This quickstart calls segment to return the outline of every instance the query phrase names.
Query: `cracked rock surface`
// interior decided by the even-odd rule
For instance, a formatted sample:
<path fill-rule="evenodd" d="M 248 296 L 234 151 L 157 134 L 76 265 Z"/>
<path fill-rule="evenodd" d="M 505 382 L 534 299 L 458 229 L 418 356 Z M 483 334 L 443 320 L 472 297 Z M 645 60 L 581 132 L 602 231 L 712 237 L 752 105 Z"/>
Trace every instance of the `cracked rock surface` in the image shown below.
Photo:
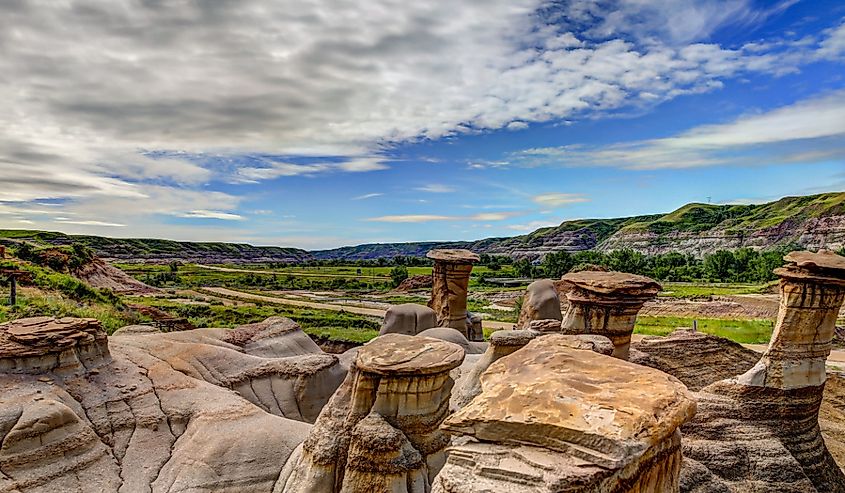
<path fill-rule="evenodd" d="M 211 492 L 272 491 L 286 459 L 306 437 L 317 414 L 347 373 L 335 356 L 325 354 L 290 320 L 277 318 L 235 329 L 204 329 L 168 334 L 132 329 L 108 339 L 96 320 L 37 318 L 0 324 L 0 449 L 0 492 Z"/>

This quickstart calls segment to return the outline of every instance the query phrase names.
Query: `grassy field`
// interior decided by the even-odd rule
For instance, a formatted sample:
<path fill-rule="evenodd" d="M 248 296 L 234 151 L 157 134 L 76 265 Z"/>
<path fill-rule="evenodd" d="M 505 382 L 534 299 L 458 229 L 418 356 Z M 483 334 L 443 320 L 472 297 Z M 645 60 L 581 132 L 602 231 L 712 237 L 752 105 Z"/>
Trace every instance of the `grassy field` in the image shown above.
<path fill-rule="evenodd" d="M 699 331 L 725 338 L 744 344 L 755 344 L 768 343 L 774 327 L 774 321 L 764 320 L 707 319 L 697 318 Z M 691 328 L 693 324 L 693 318 L 673 317 L 661 317 L 639 316 L 634 332 L 639 334 L 665 336 L 681 326 Z"/>

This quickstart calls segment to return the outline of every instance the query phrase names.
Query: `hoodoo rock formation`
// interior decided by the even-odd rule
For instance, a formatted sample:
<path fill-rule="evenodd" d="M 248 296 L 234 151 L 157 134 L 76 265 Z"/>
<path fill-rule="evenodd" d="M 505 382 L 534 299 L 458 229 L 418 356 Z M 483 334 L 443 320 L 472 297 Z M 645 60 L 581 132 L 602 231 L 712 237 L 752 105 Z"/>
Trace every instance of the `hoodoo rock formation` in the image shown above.
<path fill-rule="evenodd" d="M 427 493 L 446 459 L 444 450 L 450 439 L 438 428 L 448 412 L 450 394 L 453 384 L 449 373 L 463 362 L 464 351 L 457 345 L 431 338 L 389 334 L 374 340 L 360 349 L 348 376 L 341 387 L 324 409 L 308 437 L 282 472 L 276 491 L 280 493 L 387 492 Z"/>
<path fill-rule="evenodd" d="M 448 418 L 442 427 L 460 438 L 449 448 L 449 458 L 432 490 L 437 493 L 578 491 L 583 492 L 677 492 L 681 458 L 679 426 L 695 414 L 695 401 L 680 381 L 662 372 L 589 351 L 571 348 L 571 336 L 551 334 L 532 339 L 524 348 L 494 362 L 481 377 L 481 393 L 465 407 Z"/>
<path fill-rule="evenodd" d="M 527 328 L 531 321 L 540 320 L 562 320 L 562 315 L 560 305 L 560 297 L 553 281 L 546 279 L 542 279 L 532 282 L 527 288 L 526 293 L 523 298 L 521 309 L 517 323 L 517 327 L 524 329 Z"/>
<path fill-rule="evenodd" d="M 471 334 L 467 316 L 467 297 L 469 280 L 473 264 L 479 260 L 479 256 L 467 250 L 453 249 L 436 249 L 428 252 L 427 257 L 435 261 L 432 274 L 432 289 L 431 298 L 428 304 L 436 313 L 438 326 L 451 327 L 459 331 L 470 340 L 481 340 L 482 334 Z"/>
<path fill-rule="evenodd" d="M 826 380 L 825 361 L 830 352 L 836 316 L 845 296 L 845 258 L 829 253 L 793 252 L 785 257 L 788 266 L 775 271 L 780 277 L 781 302 L 779 316 L 769 347 L 757 364 L 743 374 L 711 384 L 698 393 L 699 415 L 683 428 L 685 465 L 682 477 L 682 491 L 801 492 L 845 492 L 845 477 L 826 448 L 820 430 L 818 417 Z"/>
<path fill-rule="evenodd" d="M 569 305 L 563 317 L 562 326 L 563 333 L 580 334 L 596 334 L 608 337 L 614 345 L 614 357 L 628 359 L 631 339 L 637 315 L 645 302 L 654 298 L 662 288 L 657 282 L 647 277 L 619 272 L 582 271 L 565 275 L 562 279 L 568 287 L 565 292 Z"/>

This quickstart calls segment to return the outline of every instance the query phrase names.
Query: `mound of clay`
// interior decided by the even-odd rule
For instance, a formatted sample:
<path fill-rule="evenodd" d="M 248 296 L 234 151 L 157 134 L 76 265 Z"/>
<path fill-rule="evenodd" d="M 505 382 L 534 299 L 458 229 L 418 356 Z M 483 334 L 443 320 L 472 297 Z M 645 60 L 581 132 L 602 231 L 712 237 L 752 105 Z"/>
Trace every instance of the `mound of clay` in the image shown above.
<path fill-rule="evenodd" d="M 204 329 L 175 333 L 153 333 L 128 330 L 109 340 L 96 320 L 37 318 L 0 325 L 3 371 L 0 375 L 0 490 L 18 493 L 69 491 L 239 492 L 246 491 L 272 491 L 288 456 L 307 437 L 312 422 L 347 373 L 334 357 L 299 342 L 305 335 L 293 324 L 280 318 L 233 331 L 222 329 Z"/>
<path fill-rule="evenodd" d="M 760 354 L 732 341 L 711 335 L 686 329 L 678 329 L 666 337 L 645 337 L 640 341 L 632 343 L 630 361 L 661 370 L 680 379 L 691 391 L 697 391 L 717 381 L 744 373 L 754 366 L 760 358 Z"/>
<path fill-rule="evenodd" d="M 431 275 L 415 275 L 417 276 L 412 276 L 402 281 L 393 291 L 408 292 L 419 290 L 428 289 L 432 287 L 432 279 Z"/>
<path fill-rule="evenodd" d="M 159 290 L 140 281 L 132 277 L 123 271 L 98 258 L 94 258 L 93 260 L 83 265 L 74 271 L 74 275 L 93 287 L 98 288 L 107 289 L 119 294 L 151 294 L 158 293 Z"/>

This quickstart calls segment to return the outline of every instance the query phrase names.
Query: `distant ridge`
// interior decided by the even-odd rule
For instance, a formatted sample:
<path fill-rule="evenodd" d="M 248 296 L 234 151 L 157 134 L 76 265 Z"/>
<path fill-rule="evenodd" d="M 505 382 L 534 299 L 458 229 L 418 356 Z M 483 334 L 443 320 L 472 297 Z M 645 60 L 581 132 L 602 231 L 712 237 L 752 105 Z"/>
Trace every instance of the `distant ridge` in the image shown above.
<path fill-rule="evenodd" d="M 308 252 L 302 249 L 278 247 L 258 247 L 246 244 L 215 242 L 183 242 L 155 239 L 121 239 L 27 230 L 0 230 L 0 242 L 29 241 L 50 244 L 83 243 L 102 257 L 110 259 L 160 262 L 173 260 L 213 263 L 301 262 L 314 259 L 331 259 L 354 260 L 398 256 L 422 256 L 430 249 L 439 247 L 466 248 L 481 253 L 508 255 L 517 258 L 538 258 L 552 251 L 612 250 L 630 248 L 644 253 L 655 254 L 675 251 L 699 256 L 721 249 L 753 248 L 766 249 L 792 243 L 811 250 L 822 248 L 838 249 L 845 246 L 845 192 L 833 192 L 818 195 L 787 197 L 769 203 L 750 205 L 721 205 L 690 203 L 670 213 L 617 218 L 566 221 L 555 227 L 542 228 L 526 235 L 470 241 L 367 244 Z"/>

